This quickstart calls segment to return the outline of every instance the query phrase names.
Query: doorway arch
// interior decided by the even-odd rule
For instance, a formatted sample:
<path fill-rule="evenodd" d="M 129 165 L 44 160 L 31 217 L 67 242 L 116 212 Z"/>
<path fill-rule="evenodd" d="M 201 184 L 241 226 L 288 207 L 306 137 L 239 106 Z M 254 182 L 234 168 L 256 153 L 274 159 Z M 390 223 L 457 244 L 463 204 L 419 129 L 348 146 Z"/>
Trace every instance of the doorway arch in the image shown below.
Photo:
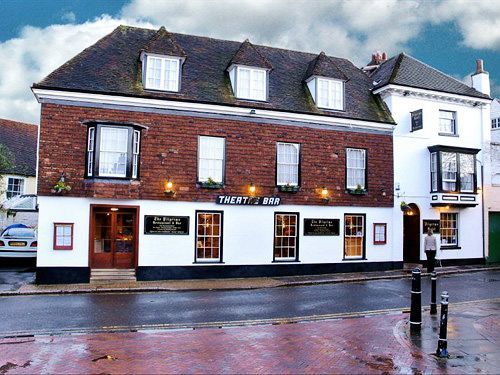
<path fill-rule="evenodd" d="M 409 203 L 403 211 L 403 261 L 406 263 L 420 263 L 420 211 L 417 205 L 413 203 Z"/>

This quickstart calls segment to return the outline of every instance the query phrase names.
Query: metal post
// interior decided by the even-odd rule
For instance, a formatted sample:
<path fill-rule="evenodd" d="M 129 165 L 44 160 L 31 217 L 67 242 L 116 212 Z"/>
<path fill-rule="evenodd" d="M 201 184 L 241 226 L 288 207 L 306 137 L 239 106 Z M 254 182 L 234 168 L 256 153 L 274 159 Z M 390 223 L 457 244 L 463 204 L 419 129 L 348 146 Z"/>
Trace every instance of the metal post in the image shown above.
<path fill-rule="evenodd" d="M 416 333 L 420 332 L 422 320 L 421 313 L 421 272 L 419 268 L 415 268 L 412 272 L 412 280 L 411 299 L 410 322 L 410 333 Z"/>
<path fill-rule="evenodd" d="M 437 314 L 436 294 L 437 276 L 436 272 L 432 272 L 431 275 L 431 297 L 430 310 L 430 314 L 433 315 Z"/>
<path fill-rule="evenodd" d="M 449 297 L 448 292 L 444 291 L 441 295 L 441 307 L 440 328 L 438 344 L 438 347 L 436 351 L 436 355 L 441 358 L 448 358 L 447 341 L 447 331 L 448 309 L 448 299 Z"/>

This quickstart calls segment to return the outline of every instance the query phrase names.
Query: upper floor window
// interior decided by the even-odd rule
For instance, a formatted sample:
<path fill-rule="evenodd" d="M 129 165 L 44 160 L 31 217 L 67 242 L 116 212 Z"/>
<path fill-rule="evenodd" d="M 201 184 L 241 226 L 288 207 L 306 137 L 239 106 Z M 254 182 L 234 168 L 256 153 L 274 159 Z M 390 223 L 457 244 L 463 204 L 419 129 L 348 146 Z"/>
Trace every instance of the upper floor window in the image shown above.
<path fill-rule="evenodd" d="M 339 110 L 343 110 L 344 106 L 344 86 L 343 82 L 338 80 L 321 78 L 317 78 L 317 94 L 316 102 L 318 107 L 322 108 Z"/>
<path fill-rule="evenodd" d="M 128 126 L 121 126 L 101 125 L 99 124 L 88 128 L 87 149 L 87 164 L 86 173 L 87 177 L 129 178 L 134 179 L 138 178 L 140 146 L 140 131 Z"/>
<path fill-rule="evenodd" d="M 500 116 L 499 118 L 495 118 L 491 119 L 491 127 L 492 129 L 496 129 L 500 128 Z"/>
<path fill-rule="evenodd" d="M 431 192 L 441 191 L 450 192 L 476 192 L 476 186 L 475 155 L 470 153 L 463 153 L 447 151 L 437 151 L 431 153 L 430 157 L 431 183 Z"/>
<path fill-rule="evenodd" d="M 456 130 L 456 112 L 440 110 L 439 113 L 439 133 L 445 135 L 455 135 L 457 134 Z"/>
<path fill-rule="evenodd" d="M 8 177 L 7 182 L 6 197 L 7 199 L 24 194 L 25 180 L 25 178 L 19 177 Z"/>
<path fill-rule="evenodd" d="M 346 151 L 347 187 L 346 185 L 347 189 L 359 189 L 357 188 L 366 189 L 366 150 L 362 149 L 348 148 Z"/>
<path fill-rule="evenodd" d="M 235 79 L 236 83 L 236 98 L 262 101 L 266 101 L 267 97 L 267 71 L 264 69 L 253 68 L 238 66 L 236 69 L 236 75 Z"/>
<path fill-rule="evenodd" d="M 225 148 L 225 138 L 206 136 L 199 136 L 198 157 L 198 182 L 206 182 L 223 183 L 224 181 Z"/>
<path fill-rule="evenodd" d="M 173 57 L 165 57 L 146 55 L 144 59 L 145 65 L 144 88 L 149 89 L 177 92 L 179 91 L 181 59 Z"/>
<path fill-rule="evenodd" d="M 299 186 L 299 171 L 300 149 L 300 144 L 277 142 L 277 186 L 284 185 Z"/>

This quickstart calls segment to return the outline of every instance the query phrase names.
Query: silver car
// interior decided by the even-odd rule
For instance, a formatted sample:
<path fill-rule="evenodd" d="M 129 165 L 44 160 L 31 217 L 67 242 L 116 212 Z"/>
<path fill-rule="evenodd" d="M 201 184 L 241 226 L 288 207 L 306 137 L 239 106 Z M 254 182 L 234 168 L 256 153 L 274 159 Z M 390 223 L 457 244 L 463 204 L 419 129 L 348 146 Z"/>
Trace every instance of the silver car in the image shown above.
<path fill-rule="evenodd" d="M 0 236 L 0 257 L 35 258 L 37 253 L 37 235 L 34 229 L 29 227 L 23 228 L 18 227 L 16 228 L 7 228 Z"/>

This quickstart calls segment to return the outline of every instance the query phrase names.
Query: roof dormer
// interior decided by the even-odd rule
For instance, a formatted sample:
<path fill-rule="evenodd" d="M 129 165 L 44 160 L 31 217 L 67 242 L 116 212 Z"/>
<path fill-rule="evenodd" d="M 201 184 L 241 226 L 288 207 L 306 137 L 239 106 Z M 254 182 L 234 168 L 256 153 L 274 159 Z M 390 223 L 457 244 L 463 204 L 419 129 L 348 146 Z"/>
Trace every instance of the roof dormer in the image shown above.
<path fill-rule="evenodd" d="M 338 67 L 336 63 L 322 51 L 315 59 L 311 61 L 306 72 L 305 81 L 315 103 L 318 108 L 334 110 L 344 110 L 345 106 L 345 83 L 348 79 L 342 71 Z"/>
<path fill-rule="evenodd" d="M 229 74 L 234 95 L 239 99 L 262 101 L 266 101 L 268 96 L 268 82 L 269 72 L 273 67 L 264 56 L 246 39 L 240 46 L 238 50 L 231 60 L 227 69 Z"/>
<path fill-rule="evenodd" d="M 162 26 L 148 42 L 142 51 L 140 58 L 142 62 L 142 77 L 143 85 L 146 90 L 154 90 L 176 92 L 180 91 L 181 69 L 186 57 L 185 51 L 178 45 L 173 36 Z"/>

